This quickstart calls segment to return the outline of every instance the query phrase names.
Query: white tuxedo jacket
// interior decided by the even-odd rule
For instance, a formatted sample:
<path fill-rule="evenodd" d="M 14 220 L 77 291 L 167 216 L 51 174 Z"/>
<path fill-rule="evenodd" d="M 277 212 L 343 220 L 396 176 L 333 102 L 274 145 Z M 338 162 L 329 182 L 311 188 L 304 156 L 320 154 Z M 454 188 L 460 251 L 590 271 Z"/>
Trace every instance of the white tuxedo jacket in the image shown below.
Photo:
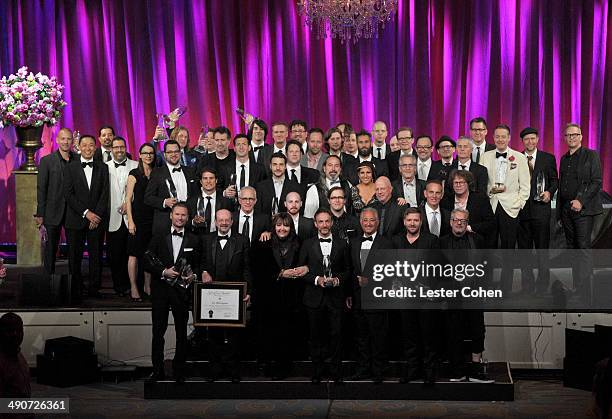
<path fill-rule="evenodd" d="M 130 171 L 138 167 L 138 162 L 128 159 L 127 158 L 124 176 L 119 176 L 119 170 L 116 168 L 113 160 L 106 162 L 109 173 L 109 199 L 110 203 L 109 212 L 109 219 L 108 232 L 116 232 L 121 226 L 122 221 L 127 226 L 128 222 L 127 218 L 127 214 L 121 215 L 117 210 L 122 204 L 126 193 L 127 179 Z"/>
<path fill-rule="evenodd" d="M 524 154 L 508 148 L 505 185 L 506 191 L 495 194 L 490 193 L 491 189 L 495 186 L 497 168 L 496 149 L 484 152 L 480 164 L 487 168 L 489 180 L 487 191 L 494 214 L 499 203 L 506 213 L 512 217 L 516 218 L 530 196 L 531 180 L 527 159 Z"/>

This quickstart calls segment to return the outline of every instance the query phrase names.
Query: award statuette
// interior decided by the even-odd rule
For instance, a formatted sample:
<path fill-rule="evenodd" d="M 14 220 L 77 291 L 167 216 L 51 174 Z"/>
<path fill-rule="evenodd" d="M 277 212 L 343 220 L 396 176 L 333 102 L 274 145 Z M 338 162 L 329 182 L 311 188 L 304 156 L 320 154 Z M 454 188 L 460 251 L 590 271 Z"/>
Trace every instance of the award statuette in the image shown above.
<path fill-rule="evenodd" d="M 187 262 L 185 258 L 180 258 L 173 267 L 174 270 L 179 273 L 178 277 L 174 278 L 162 277 L 170 286 L 179 287 L 186 290 L 196 278 L 196 276 L 193 272 L 191 267 Z M 146 261 L 150 267 L 156 270 L 162 271 L 166 268 L 160 259 L 155 254 L 148 250 L 144 254 L 144 256 Z"/>
<path fill-rule="evenodd" d="M 499 192 L 505 191 L 505 183 L 507 171 L 508 161 L 502 157 L 498 157 L 496 163 L 495 185 L 495 189 Z"/>
<path fill-rule="evenodd" d="M 534 200 L 539 202 L 543 201 L 543 195 L 545 191 L 545 178 L 544 174 L 541 170 L 537 175 L 536 182 L 536 193 L 534 199 Z"/>
<path fill-rule="evenodd" d="M 333 287 L 334 285 L 332 277 L 331 263 L 329 257 L 330 256 L 324 255 L 323 260 L 324 273 L 323 271 L 324 279 L 324 283 L 325 287 Z"/>

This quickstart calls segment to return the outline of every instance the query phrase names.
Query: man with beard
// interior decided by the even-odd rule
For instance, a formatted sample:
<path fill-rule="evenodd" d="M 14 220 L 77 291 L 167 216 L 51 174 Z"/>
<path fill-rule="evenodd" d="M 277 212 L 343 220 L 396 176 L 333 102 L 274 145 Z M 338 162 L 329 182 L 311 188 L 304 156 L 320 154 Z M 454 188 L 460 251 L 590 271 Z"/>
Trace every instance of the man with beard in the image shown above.
<path fill-rule="evenodd" d="M 301 163 L 303 165 L 320 172 L 324 162 L 329 154 L 322 151 L 323 143 L 323 131 L 319 128 L 312 128 L 308 133 L 307 143 L 308 145 L 308 149 L 302 158 Z"/>
<path fill-rule="evenodd" d="M 292 192 L 300 192 L 301 189 L 299 184 L 286 177 L 286 164 L 287 158 L 281 153 L 272 156 L 270 166 L 272 175 L 271 178 L 260 181 L 255 187 L 258 193 L 258 198 L 256 208 L 258 212 L 270 217 L 277 213 L 286 211 L 284 204 L 287 193 Z"/>
<path fill-rule="evenodd" d="M 328 191 L 334 186 L 341 186 L 345 193 L 347 209 L 351 207 L 350 200 L 350 191 L 351 185 L 347 180 L 339 178 L 342 171 L 342 164 L 340 158 L 336 156 L 329 156 L 326 160 L 323 167 L 323 174 L 318 182 L 309 187 L 306 194 L 304 216 L 308 218 L 314 217 L 315 212 L 320 208 L 329 208 L 329 204 L 327 198 Z"/>
<path fill-rule="evenodd" d="M 287 212 L 293 220 L 296 233 L 301 242 L 315 235 L 316 231 L 312 219 L 301 216 L 300 211 L 302 207 L 302 200 L 300 194 L 296 192 L 289 192 L 285 199 L 285 205 Z"/>
<path fill-rule="evenodd" d="M 388 169 L 387 162 L 372 156 L 372 141 L 369 133 L 363 130 L 357 133 L 358 155 L 358 159 L 353 162 L 350 166 L 345 169 L 345 174 L 351 183 L 355 185 L 359 183 L 357 165 L 364 161 L 369 161 L 374 165 L 375 171 L 375 177 L 377 178 L 381 176 L 388 176 Z"/>

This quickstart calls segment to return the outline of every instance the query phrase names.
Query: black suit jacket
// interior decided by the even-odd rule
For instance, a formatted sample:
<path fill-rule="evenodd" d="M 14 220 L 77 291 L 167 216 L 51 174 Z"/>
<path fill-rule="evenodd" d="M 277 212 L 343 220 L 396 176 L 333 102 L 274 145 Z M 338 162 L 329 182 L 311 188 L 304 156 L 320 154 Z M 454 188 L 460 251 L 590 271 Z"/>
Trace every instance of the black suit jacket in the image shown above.
<path fill-rule="evenodd" d="M 299 180 L 299 184 L 301 188 L 300 194 L 303 201 L 305 200 L 306 192 L 309 186 L 319 181 L 321 174 L 318 170 L 309 168 L 303 165 L 302 164 L 300 169 L 301 175 Z M 291 175 L 289 167 L 287 167 L 286 174 L 286 179 L 291 179 Z"/>
<path fill-rule="evenodd" d="M 496 148 L 496 146 L 495 145 L 491 143 L 485 142 L 485 148 L 483 151 L 481 148 L 480 157 L 480 161 L 478 162 L 479 164 L 482 160 L 482 157 L 486 151 L 495 150 Z M 474 144 L 474 149 L 475 151 L 476 147 Z M 473 155 L 472 156 L 473 158 Z"/>
<path fill-rule="evenodd" d="M 351 288 L 351 294 L 353 298 L 353 309 L 361 309 L 361 288 L 358 282 L 357 276 L 363 276 L 361 257 L 361 245 L 363 241 L 363 235 L 361 235 L 351 238 L 349 244 L 351 259 L 352 271 Z M 391 239 L 377 233 L 376 236 L 372 243 L 371 250 L 372 251 L 380 249 L 393 249 L 394 247 Z M 367 261 L 372 257 L 369 254 Z"/>
<path fill-rule="evenodd" d="M 547 219 L 551 217 L 551 202 L 546 203 L 534 200 L 537 193 L 537 180 L 540 173 L 544 176 L 545 185 L 545 190 L 550 193 L 551 201 L 558 188 L 558 175 L 555 156 L 540 150 L 537 150 L 536 158 L 533 173 L 531 180 L 530 196 L 524 206 L 519 213 L 520 220 L 535 219 Z"/>
<path fill-rule="evenodd" d="M 203 225 L 201 226 L 197 226 L 192 223 L 193 219 L 197 214 L 198 203 L 200 198 L 202 198 L 202 193 L 194 194 L 188 198 L 187 203 L 189 211 L 189 220 L 188 224 L 191 231 L 198 234 L 205 234 L 210 232 L 210 225 L 206 230 Z M 226 209 L 230 211 L 234 211 L 235 204 L 234 200 L 222 196 L 222 190 L 216 190 L 215 208 L 211 212 L 211 223 L 214 223 L 216 210 Z"/>
<path fill-rule="evenodd" d="M 486 194 L 488 185 L 488 173 L 487 169 L 483 166 L 472 161 L 470 163 L 469 172 L 471 172 L 474 178 L 473 192 L 476 192 Z M 459 170 L 459 162 L 455 159 L 452 164 L 452 171 Z M 445 194 L 452 191 L 452 185 L 448 181 L 445 186 Z"/>
<path fill-rule="evenodd" d="M 251 238 L 250 243 L 254 243 L 258 241 L 260 236 L 264 231 L 268 231 L 270 227 L 270 217 L 260 213 L 256 210 L 254 210 L 251 217 L 248 221 L 253 224 L 252 234 Z M 238 210 L 233 213 L 232 220 L 233 218 L 232 229 L 232 234 L 243 233 L 239 229 L 239 222 L 240 210 Z"/>
<path fill-rule="evenodd" d="M 222 190 L 228 187 L 230 184 L 231 174 L 236 175 L 236 184 L 239 184 L 239 173 L 236 173 L 236 160 L 234 155 L 227 164 L 220 167 L 218 175 L 218 183 Z M 267 177 L 264 166 L 256 162 L 251 158 L 249 162 L 249 182 L 246 186 L 250 186 L 254 187 L 258 183 Z"/>
<path fill-rule="evenodd" d="M 354 163 L 358 159 L 348 153 L 342 152 L 340 156 L 341 161 L 342 165 L 343 168 Z"/>
<path fill-rule="evenodd" d="M 372 205 L 378 211 L 378 215 L 380 222 L 383 222 L 382 217 L 382 209 L 385 208 L 384 223 L 382 233 L 384 235 L 388 238 L 390 238 L 397 234 L 403 233 L 405 230 L 403 223 L 403 210 L 409 206 L 399 206 L 392 196 L 385 206 L 378 201 Z"/>
<path fill-rule="evenodd" d="M 171 174 L 166 164 L 164 166 L 156 168 L 152 171 L 149 182 L 146 189 L 144 199 L 144 203 L 154 209 L 153 227 L 153 233 L 163 233 L 169 229 L 171 224 L 170 217 L 171 208 L 167 208 L 163 206 L 164 199 L 172 197 L 165 181 L 168 180 L 173 184 Z M 199 188 L 199 182 L 197 182 L 193 168 L 181 166 L 187 183 L 187 199 L 198 192 Z"/>
<path fill-rule="evenodd" d="M 255 155 L 253 150 L 249 151 L 250 160 L 255 161 L 259 164 L 263 166 L 266 173 L 270 170 L 269 168 L 271 160 L 272 155 L 274 150 L 274 146 L 270 144 L 264 144 L 262 149 L 259 150 L 258 154 L 258 158 L 259 159 L 255 160 Z M 251 144 L 252 148 L 254 148 L 254 144 Z"/>
<path fill-rule="evenodd" d="M 152 252 L 162 263 L 165 269 L 175 266 L 175 260 L 173 256 L 172 237 L 170 232 L 171 228 L 170 226 L 167 233 L 158 233 L 153 236 L 148 246 L 148 250 Z M 181 258 L 185 258 L 198 278 L 199 279 L 201 275 L 200 264 L 200 252 L 201 244 L 199 238 L 185 229 L 183 239 L 179 253 L 176 259 L 177 261 Z M 161 278 L 163 270 L 155 266 L 148 266 L 148 270 L 152 273 L 154 280 Z"/>
<path fill-rule="evenodd" d="M 577 199 L 584 205 L 579 215 L 589 216 L 601 214 L 603 211 L 600 195 L 602 187 L 602 175 L 601 164 L 599 156 L 596 151 L 581 147 L 578 163 L 578 183 L 579 185 L 577 195 L 572 199 Z M 562 209 L 566 203 L 560 192 L 557 201 L 557 208 Z M 568 152 L 562 156 L 560 167 L 563 168 L 564 160 L 569 156 Z M 566 174 L 560 171 L 560 178 L 559 183 L 563 184 L 563 178 Z M 560 217 L 562 211 L 556 210 L 557 216 Z"/>
<path fill-rule="evenodd" d="M 202 240 L 202 247 L 200 267 L 202 271 L 207 271 L 211 276 L 213 280 L 221 280 L 235 282 L 247 282 L 247 293 L 250 293 L 252 289 L 252 277 L 250 267 L 250 254 L 249 243 L 245 237 L 239 234 L 233 232 L 228 239 L 224 249 L 230 257 L 229 262 L 226 268 L 226 278 L 216 278 L 216 251 L 218 239 L 218 234 L 205 235 Z"/>
<path fill-rule="evenodd" d="M 440 205 L 439 208 L 440 213 L 441 217 L 440 237 L 445 235 L 451 232 L 450 223 L 450 211 Z M 425 205 L 421 207 L 422 219 L 421 232 L 425 232 L 430 233 L 428 221 L 426 213 Z"/>
<path fill-rule="evenodd" d="M 315 236 L 318 233 L 314 225 L 314 221 L 313 219 L 300 216 L 298 222 L 298 230 L 297 235 L 301 242 L 304 242 L 305 240 Z"/>
<path fill-rule="evenodd" d="M 91 187 L 88 187 L 86 177 L 79 158 L 75 158 L 64 169 L 63 177 L 64 181 L 64 193 L 67 204 L 65 227 L 71 229 L 79 229 L 88 228 L 89 222 L 83 215 L 85 210 L 91 211 L 103 219 L 103 223 L 97 228 L 103 230 L 108 218 L 109 194 L 109 179 L 108 168 L 106 164 L 99 160 L 94 160 L 91 183 Z"/>
<path fill-rule="evenodd" d="M 441 160 L 433 160 L 428 176 L 428 180 L 435 179 L 443 181 L 446 183 L 449 175 L 452 169 L 452 162 L 450 166 L 446 167 Z"/>
<path fill-rule="evenodd" d="M 415 190 L 417 201 L 417 206 L 422 206 L 425 199 L 424 193 L 426 182 L 418 179 L 415 175 Z M 403 179 L 400 175 L 400 178 L 396 179 L 397 180 L 392 181 L 393 193 L 394 197 L 398 197 L 405 198 L 404 195 L 403 183 Z"/>
<path fill-rule="evenodd" d="M 40 161 L 37 178 L 37 206 L 36 215 L 43 218 L 44 224 L 49 225 L 56 226 L 61 224 L 65 214 L 67 205 L 64 192 L 64 168 L 69 162 L 65 163 L 58 150 L 42 158 Z M 70 162 L 74 158 L 71 153 Z"/>
<path fill-rule="evenodd" d="M 255 187 L 257 191 L 257 202 L 255 208 L 259 213 L 272 216 L 272 205 L 275 194 L 273 179 L 269 178 L 258 183 Z M 303 190 L 298 183 L 290 180 L 285 176 L 278 204 L 278 212 L 286 212 L 285 201 L 286 197 L 289 192 L 298 192 L 302 197 Z"/>
<path fill-rule="evenodd" d="M 392 181 L 400 178 L 401 176 L 399 169 L 399 160 L 401 156 L 401 150 L 397 150 L 397 151 L 387 154 L 386 159 L 388 166 L 389 176 Z M 416 156 L 415 152 L 413 150 L 412 154 Z"/>
<path fill-rule="evenodd" d="M 350 275 L 350 264 L 348 246 L 345 241 L 333 236 L 330 258 L 330 263 L 332 275 L 340 280 L 340 286 L 326 288 L 315 285 L 315 277 L 324 275 L 323 257 L 320 246 L 318 235 L 305 241 L 302 246 L 299 259 L 299 266 L 308 265 L 309 271 L 303 278 L 305 285 L 303 302 L 307 307 L 315 309 L 320 307 L 324 298 L 328 298 L 333 305 L 338 308 L 344 307 L 345 296 L 348 295 L 348 282 Z"/>

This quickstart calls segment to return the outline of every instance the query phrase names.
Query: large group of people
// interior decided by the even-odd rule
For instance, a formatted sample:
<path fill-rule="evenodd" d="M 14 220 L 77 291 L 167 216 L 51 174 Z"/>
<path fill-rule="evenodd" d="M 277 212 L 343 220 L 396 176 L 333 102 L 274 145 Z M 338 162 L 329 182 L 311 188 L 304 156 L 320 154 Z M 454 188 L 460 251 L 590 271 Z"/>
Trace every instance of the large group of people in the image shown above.
<path fill-rule="evenodd" d="M 470 120 L 469 135 L 456 138 L 417 135 L 408 127 L 399 127 L 390 141 L 386 124 L 378 120 L 370 131 L 356 131 L 346 122 L 324 131 L 299 120 L 273 123 L 270 128 L 263 120 L 250 118 L 247 133 L 233 136 L 223 125 L 201 134 L 194 148 L 186 127 L 157 128 L 153 140 L 142 145 L 133 159 L 127 152 L 127 142 L 109 126 L 101 127 L 98 138 L 82 134 L 74 144 L 71 130 L 63 127 L 56 137 L 58 149 L 40 160 L 36 222 L 48 231 L 43 266 L 53 274 L 62 227 L 66 233 L 73 296 L 78 299 L 83 294 L 82 257 L 87 243 L 89 270 L 87 296 L 99 296 L 104 242 L 115 292 L 138 302 L 150 293 L 153 323 L 152 358 L 154 369 L 152 379 L 163 379 L 164 334 L 168 324 L 168 310 L 172 310 L 176 330 L 175 379 L 183 381 L 187 347 L 188 291 L 162 279 L 177 278 L 176 261 L 185 257 L 199 281 L 246 281 L 245 303 L 253 305 L 261 358 L 272 365 L 270 376 L 283 377 L 289 373 L 292 352 L 288 349 L 298 316 L 306 313 L 313 383 L 325 376 L 342 381 L 343 332 L 348 317 L 354 324 L 358 368 L 352 379 L 384 380 L 388 355 L 389 311 L 361 309 L 360 289 L 369 281 L 363 272 L 370 249 L 549 248 L 551 201 L 557 193 L 557 212 L 570 248 L 589 248 L 594 216 L 602 212 L 599 192 L 603 181 L 598 153 L 584 147 L 580 125 L 569 123 L 563 133 L 569 150 L 561 157 L 559 171 L 554 156 L 542 150 L 538 131 L 528 126 L 519 133 L 522 151 L 510 148 L 511 129 L 502 123 L 492 129 L 493 142 L 486 142 L 489 129 L 483 117 Z M 485 333 L 483 312 L 408 310 L 399 310 L 402 351 L 405 365 L 400 382 L 407 382 L 422 376 L 427 383 L 435 382 L 440 360 L 445 356 L 452 366 L 451 380 L 489 381 L 480 366 Z M 239 381 L 240 330 L 210 328 L 211 382 L 225 375 Z M 543 271 L 536 277 L 523 274 L 522 292 L 546 294 L 550 277 Z M 512 272 L 502 272 L 501 290 L 512 291 Z M 471 356 L 462 353 L 462 341 L 471 341 Z M 156 255 L 164 267 L 150 263 L 145 253 Z M 439 330 L 445 330 L 446 343 L 439 345 Z M 579 290 L 586 284 L 574 277 L 574 287 Z"/>

